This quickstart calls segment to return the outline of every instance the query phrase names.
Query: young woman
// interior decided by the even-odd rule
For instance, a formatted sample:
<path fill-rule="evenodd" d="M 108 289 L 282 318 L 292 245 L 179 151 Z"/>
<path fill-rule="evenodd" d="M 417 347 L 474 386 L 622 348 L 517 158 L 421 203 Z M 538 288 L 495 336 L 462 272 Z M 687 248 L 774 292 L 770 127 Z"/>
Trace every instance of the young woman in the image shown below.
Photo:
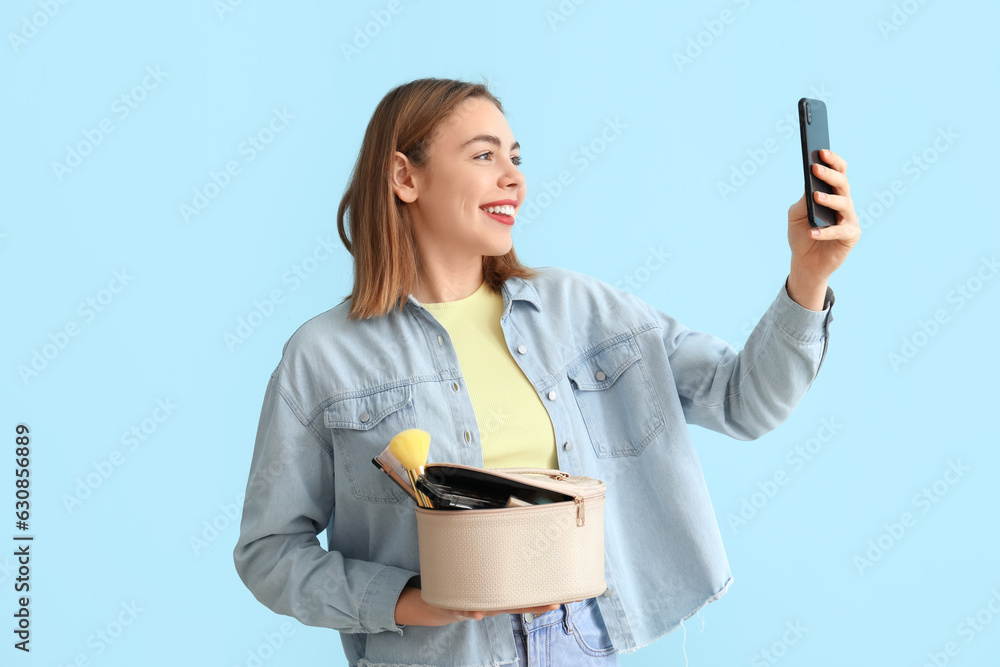
<path fill-rule="evenodd" d="M 517 261 L 510 235 L 527 190 L 517 144 L 498 100 L 481 84 L 426 78 L 396 87 L 381 100 L 367 128 L 351 180 L 337 212 L 340 236 L 354 260 L 354 289 L 340 304 L 302 324 L 289 339 L 266 387 L 234 558 L 239 576 L 260 602 L 305 624 L 337 629 L 350 665 L 451 665 L 558 665 L 617 664 L 617 655 L 652 643 L 727 590 L 732 580 L 711 502 L 687 427 L 689 422 L 749 441 L 784 422 L 812 383 L 825 356 L 834 297 L 827 284 L 861 234 L 849 194 L 845 161 L 831 152 L 822 157 L 832 167 L 816 171 L 837 193 L 817 201 L 838 211 L 838 226 L 811 231 L 803 197 L 789 208 L 790 273 L 740 353 L 718 338 L 688 328 L 637 298 L 584 274 L 554 267 L 527 268 Z M 553 468 L 606 481 L 605 557 L 607 589 L 601 596 L 559 605 L 497 612 L 464 612 L 431 607 L 420 596 L 415 516 L 411 499 L 370 463 L 395 434 L 418 427 L 432 434 L 429 460 L 484 467 Z M 325 550 L 316 537 L 327 530 Z"/>

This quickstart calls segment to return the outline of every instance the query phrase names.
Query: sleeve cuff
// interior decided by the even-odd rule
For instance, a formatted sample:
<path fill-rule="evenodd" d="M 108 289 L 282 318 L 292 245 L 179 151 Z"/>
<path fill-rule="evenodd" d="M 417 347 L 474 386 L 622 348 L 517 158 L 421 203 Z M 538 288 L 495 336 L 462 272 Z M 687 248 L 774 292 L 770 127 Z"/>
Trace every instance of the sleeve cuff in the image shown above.
<path fill-rule="evenodd" d="M 771 307 L 774 324 L 791 337 L 804 343 L 812 343 L 827 337 L 829 333 L 829 324 L 833 322 L 832 307 L 835 302 L 835 297 L 832 289 L 828 285 L 824 301 L 824 309 L 820 311 L 814 311 L 803 307 L 794 301 L 787 293 L 787 281 L 782 286 L 777 297 Z"/>
<path fill-rule="evenodd" d="M 402 636 L 404 626 L 397 625 L 395 621 L 395 609 L 401 592 L 414 577 L 418 577 L 419 573 L 404 569 L 386 565 L 371 581 L 362 600 L 361 609 L 361 625 L 370 633 L 386 631 L 393 631 Z"/>

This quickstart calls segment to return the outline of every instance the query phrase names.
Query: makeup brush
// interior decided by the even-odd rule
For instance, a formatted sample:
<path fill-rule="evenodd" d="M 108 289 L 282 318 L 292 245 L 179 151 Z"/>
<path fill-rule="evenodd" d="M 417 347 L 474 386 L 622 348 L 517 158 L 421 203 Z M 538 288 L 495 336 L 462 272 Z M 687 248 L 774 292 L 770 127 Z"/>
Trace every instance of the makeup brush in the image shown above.
<path fill-rule="evenodd" d="M 434 504 L 417 488 L 416 483 L 418 477 L 423 474 L 429 452 L 430 434 L 420 429 L 409 429 L 401 432 L 392 438 L 389 444 L 389 451 L 400 463 L 405 468 L 416 494 L 418 505 L 428 508 L 433 508 Z"/>

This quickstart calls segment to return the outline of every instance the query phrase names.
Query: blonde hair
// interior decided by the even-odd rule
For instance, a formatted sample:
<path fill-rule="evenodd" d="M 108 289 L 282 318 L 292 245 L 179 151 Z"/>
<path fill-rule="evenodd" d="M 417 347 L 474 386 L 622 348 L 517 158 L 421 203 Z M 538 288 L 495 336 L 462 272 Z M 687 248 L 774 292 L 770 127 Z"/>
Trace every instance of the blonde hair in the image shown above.
<path fill-rule="evenodd" d="M 385 95 L 378 105 L 367 127 L 358 157 L 337 212 L 337 227 L 341 239 L 354 261 L 354 280 L 352 292 L 341 301 L 351 300 L 349 319 L 361 319 L 388 314 L 397 304 L 400 311 L 416 283 L 419 258 L 406 205 L 392 190 L 390 170 L 395 151 L 402 152 L 417 168 L 427 164 L 427 144 L 441 122 L 452 115 L 462 102 L 473 97 L 488 99 L 503 113 L 501 102 L 484 85 L 449 79 L 423 78 L 398 86 Z M 504 282 L 511 276 L 529 278 L 538 275 L 536 271 L 520 263 L 512 247 L 504 256 L 482 256 L 484 280 L 492 291 L 499 293 Z M 350 238 L 345 234 L 345 217 L 349 220 Z"/>

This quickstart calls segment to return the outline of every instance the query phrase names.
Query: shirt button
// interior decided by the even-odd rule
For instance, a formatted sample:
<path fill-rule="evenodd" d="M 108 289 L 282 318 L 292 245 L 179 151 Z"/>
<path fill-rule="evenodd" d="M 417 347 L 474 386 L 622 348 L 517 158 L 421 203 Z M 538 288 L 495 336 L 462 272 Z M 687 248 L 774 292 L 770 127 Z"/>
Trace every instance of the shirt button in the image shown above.
<path fill-rule="evenodd" d="M 598 370 L 595 376 L 598 381 L 604 381 L 606 378 L 606 374 L 602 371 Z"/>
<path fill-rule="evenodd" d="M 457 392 L 459 389 L 457 383 L 453 382 L 453 390 Z"/>
<path fill-rule="evenodd" d="M 547 395 L 550 400 L 555 400 L 555 399 L 557 395 L 555 390 L 551 390 Z"/>
<path fill-rule="evenodd" d="M 438 335 L 437 338 L 439 345 L 439 346 L 443 346 L 443 340 L 442 336 Z"/>
<path fill-rule="evenodd" d="M 465 431 L 465 433 L 464 435 L 467 442 L 471 442 L 471 436 L 469 431 Z"/>
<path fill-rule="evenodd" d="M 364 423 L 366 423 L 369 421 L 370 417 L 369 413 L 365 412 L 360 415 L 360 421 Z"/>
<path fill-rule="evenodd" d="M 517 349 L 520 354 L 525 354 L 527 350 L 526 346 L 522 344 Z"/>
<path fill-rule="evenodd" d="M 564 445 L 564 450 L 568 450 L 566 451 L 572 450 L 573 446 L 572 442 L 567 441 Z"/>
<path fill-rule="evenodd" d="M 605 597 L 612 597 L 613 595 L 613 591 L 611 588 L 607 588 L 602 595 Z"/>

